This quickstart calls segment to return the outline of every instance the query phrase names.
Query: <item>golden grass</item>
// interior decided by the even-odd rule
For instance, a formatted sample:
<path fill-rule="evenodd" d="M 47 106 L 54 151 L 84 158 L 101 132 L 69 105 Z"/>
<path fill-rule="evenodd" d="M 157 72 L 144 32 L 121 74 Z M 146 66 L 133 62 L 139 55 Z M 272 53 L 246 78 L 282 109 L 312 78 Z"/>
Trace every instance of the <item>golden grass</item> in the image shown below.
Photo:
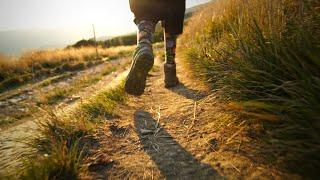
<path fill-rule="evenodd" d="M 114 86 L 102 91 L 88 99 L 84 104 L 80 104 L 69 112 L 63 112 L 59 114 L 51 111 L 48 111 L 44 121 L 39 121 L 39 126 L 40 134 L 33 142 L 28 144 L 32 147 L 35 147 L 38 151 L 37 155 L 31 158 L 29 162 L 26 163 L 26 167 L 19 178 L 26 179 L 78 179 L 82 176 L 85 176 L 89 165 L 83 163 L 83 161 L 92 149 L 88 149 L 92 144 L 97 143 L 97 126 L 106 119 L 106 114 L 112 114 L 118 103 L 124 102 L 126 95 L 123 88 L 123 83 L 119 83 Z M 97 110 L 105 116 L 99 117 L 94 117 L 97 119 L 92 119 Z M 47 156 L 43 156 L 44 153 Z"/>
<path fill-rule="evenodd" d="M 29 68 L 38 64 L 46 64 L 44 63 L 52 64 L 79 61 L 86 61 L 95 60 L 96 56 L 96 51 L 94 47 L 84 47 L 80 48 L 69 48 L 63 49 L 47 50 L 43 50 L 29 51 L 24 53 L 18 58 L 13 58 L 7 57 L 3 55 L 0 55 L 0 71 L 5 71 L 16 70 L 20 69 L 21 70 Z M 107 49 L 99 47 L 98 52 L 100 57 L 110 57 L 119 56 L 119 54 L 129 53 L 133 51 L 134 46 L 121 46 L 117 47 L 113 47 Z"/>
<path fill-rule="evenodd" d="M 319 14 L 320 1 L 312 0 L 224 0 L 212 3 L 205 7 L 187 22 L 187 26 L 179 41 L 178 53 L 189 71 L 209 83 L 214 91 L 219 93 L 219 99 L 223 101 L 228 109 L 238 113 L 238 116 L 250 119 L 246 124 L 262 126 L 265 133 L 258 133 L 253 130 L 252 134 L 257 134 L 256 138 L 265 142 L 258 141 L 264 145 L 265 149 L 274 153 L 264 154 L 268 164 L 277 163 L 278 167 L 304 176 L 311 177 L 315 176 L 320 164 L 318 152 L 320 135 L 319 128 L 320 97 L 318 93 L 320 89 L 319 72 L 320 65 L 319 61 L 320 23 Z M 222 123 L 222 127 L 229 124 Z"/>
<path fill-rule="evenodd" d="M 10 58 L 0 54 L 0 91 L 4 91 L 13 87 L 15 87 L 30 81 L 31 80 L 42 79 L 53 75 L 60 74 L 67 71 L 75 71 L 90 67 L 96 64 L 102 63 L 102 57 L 106 60 L 110 60 L 127 56 L 131 55 L 131 53 L 135 46 L 121 46 L 105 49 L 100 47 L 98 48 L 99 58 L 97 58 L 95 47 L 70 48 L 50 50 L 43 50 L 29 51 L 24 53 L 18 58 Z"/>

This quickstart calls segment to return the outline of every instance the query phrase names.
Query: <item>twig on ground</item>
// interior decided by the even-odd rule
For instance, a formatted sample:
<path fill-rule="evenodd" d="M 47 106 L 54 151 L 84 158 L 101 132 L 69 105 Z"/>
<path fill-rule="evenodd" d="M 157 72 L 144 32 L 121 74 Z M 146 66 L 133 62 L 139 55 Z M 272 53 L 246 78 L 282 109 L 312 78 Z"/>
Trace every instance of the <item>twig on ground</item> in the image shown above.
<path fill-rule="evenodd" d="M 239 153 L 241 145 L 242 145 L 242 140 L 241 140 L 238 147 L 237 152 L 238 153 Z"/>
<path fill-rule="evenodd" d="M 143 135 L 153 134 L 152 133 L 154 132 L 152 130 L 144 129 L 140 129 L 140 133 Z"/>
<path fill-rule="evenodd" d="M 152 146 L 153 149 L 157 152 L 158 152 L 160 148 L 158 144 L 154 143 Z"/>
<path fill-rule="evenodd" d="M 157 136 L 160 130 L 161 130 L 161 126 L 160 128 L 157 128 L 154 132 L 154 137 L 159 137 Z"/>
<path fill-rule="evenodd" d="M 226 142 L 226 144 L 229 144 L 233 138 L 234 138 L 238 135 L 243 131 L 245 127 L 241 127 L 240 129 L 229 138 L 228 139 Z"/>
<path fill-rule="evenodd" d="M 231 163 L 230 164 L 234 169 L 240 173 L 242 172 L 235 166 Z"/>
<path fill-rule="evenodd" d="M 160 123 L 161 115 L 161 108 L 159 105 L 157 112 L 156 111 L 157 115 L 157 122 L 155 127 L 154 136 L 155 138 L 160 131 L 161 129 Z"/>
<path fill-rule="evenodd" d="M 161 108 L 159 105 L 157 113 L 158 118 L 157 116 L 157 121 L 156 128 L 159 128 L 160 124 L 161 114 Z"/>
<path fill-rule="evenodd" d="M 193 114 L 193 118 L 192 123 L 189 127 L 187 131 L 187 133 L 188 135 L 190 131 L 193 127 L 195 123 L 196 117 L 197 104 L 196 100 L 194 104 Z"/>

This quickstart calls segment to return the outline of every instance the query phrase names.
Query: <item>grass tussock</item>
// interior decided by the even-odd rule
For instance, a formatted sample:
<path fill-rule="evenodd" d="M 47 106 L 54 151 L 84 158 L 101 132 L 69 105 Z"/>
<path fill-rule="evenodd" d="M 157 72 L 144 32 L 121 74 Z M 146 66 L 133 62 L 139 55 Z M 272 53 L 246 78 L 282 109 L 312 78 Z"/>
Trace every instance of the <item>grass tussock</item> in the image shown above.
<path fill-rule="evenodd" d="M 319 15 L 320 5 L 319 1 L 313 0 L 225 0 L 210 4 L 199 12 L 189 21 L 184 34 L 180 39 L 180 48 L 181 55 L 185 56 L 185 62 L 194 74 L 203 78 L 211 84 L 214 91 L 218 91 L 222 99 L 227 100 L 229 109 L 237 111 L 246 116 L 253 117 L 258 120 L 250 123 L 262 124 L 267 133 L 262 137 L 269 144 L 269 148 L 273 148 L 273 153 L 268 156 L 274 156 L 272 163 L 276 162 L 280 166 L 304 175 L 313 176 L 320 166 L 319 146 L 320 134 L 320 70 L 320 20 Z M 300 166 L 302 161 L 305 166 Z"/>
<path fill-rule="evenodd" d="M 47 114 L 46 120 L 39 123 L 39 127 L 40 133 L 39 137 L 30 145 L 38 150 L 38 155 L 32 158 L 27 164 L 26 168 L 22 174 L 21 179 L 79 179 L 79 177 L 86 176 L 87 168 L 82 162 L 90 152 L 87 145 L 95 142 L 96 126 L 100 121 L 93 121 L 92 117 L 101 117 L 104 121 L 106 117 L 106 113 L 113 114 L 116 104 L 125 101 L 125 96 L 122 84 L 111 89 L 101 92 L 94 97 L 78 107 L 74 111 L 67 115 L 62 114 L 58 115 L 52 112 L 48 112 Z"/>
<path fill-rule="evenodd" d="M 123 87 L 124 83 L 121 84 L 121 85 L 108 91 L 102 92 L 98 94 L 94 97 L 83 104 L 81 106 L 82 111 L 86 113 L 89 117 L 90 119 L 94 119 L 100 117 L 98 116 L 106 117 L 113 116 L 115 115 L 115 111 L 114 111 L 119 103 L 123 103 L 126 99 L 126 95 Z"/>
<path fill-rule="evenodd" d="M 83 158 L 83 154 L 85 150 L 85 143 L 89 140 L 93 140 L 92 134 L 94 125 L 89 122 L 84 118 L 80 116 L 76 119 L 69 116 L 61 117 L 52 112 L 48 112 L 47 116 L 45 121 L 39 123 L 40 136 L 31 144 L 39 151 L 37 156 L 31 159 L 22 175 L 21 179 L 77 179 L 80 172 L 85 171 L 81 165 L 81 161 Z"/>
<path fill-rule="evenodd" d="M 101 58 L 107 58 L 105 59 L 110 60 L 122 57 L 129 56 L 133 50 L 134 46 L 120 46 L 106 49 L 102 48 L 98 48 L 99 56 L 100 58 L 96 59 L 96 52 L 94 47 L 71 48 L 51 50 L 47 50 L 29 51 L 24 53 L 18 58 L 10 58 L 0 54 L 0 92 L 26 83 L 30 81 L 52 76 L 65 72 L 69 72 L 81 70 L 94 65 L 102 63 Z"/>

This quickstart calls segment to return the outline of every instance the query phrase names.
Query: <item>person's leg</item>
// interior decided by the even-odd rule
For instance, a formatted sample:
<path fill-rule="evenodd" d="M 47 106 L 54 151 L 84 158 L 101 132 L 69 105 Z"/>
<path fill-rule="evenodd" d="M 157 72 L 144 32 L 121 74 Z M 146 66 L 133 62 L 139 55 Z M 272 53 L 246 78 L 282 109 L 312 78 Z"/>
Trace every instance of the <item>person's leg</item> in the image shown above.
<path fill-rule="evenodd" d="M 140 50 L 144 48 L 149 48 L 147 49 L 151 51 L 148 53 L 152 53 L 152 43 L 153 35 L 155 31 L 155 27 L 157 22 L 153 20 L 140 20 L 136 19 L 136 23 L 138 28 L 137 37 L 137 48 L 135 52 L 135 54 L 139 52 Z"/>
<path fill-rule="evenodd" d="M 185 10 L 185 0 L 178 0 L 174 1 L 171 1 L 170 5 L 168 7 L 168 11 L 165 17 L 164 18 L 164 24 L 165 31 L 164 36 L 165 36 L 166 60 L 164 65 L 165 79 L 165 87 L 173 87 L 180 83 L 179 82 L 179 81 L 176 74 L 176 64 L 175 60 L 176 52 L 176 46 L 177 36 L 181 34 L 183 31 L 184 16 Z"/>
<path fill-rule="evenodd" d="M 133 57 L 133 61 L 128 75 L 125 84 L 125 89 L 127 93 L 138 96 L 143 94 L 146 84 L 146 80 L 148 73 L 151 69 L 153 65 L 154 61 L 152 46 L 152 38 L 155 30 L 155 26 L 158 21 L 165 10 L 163 5 L 163 1 L 153 0 L 129 0 L 131 10 L 134 14 L 135 18 L 134 22 L 135 22 L 138 28 L 137 39 L 137 47 L 134 53 Z"/>
<path fill-rule="evenodd" d="M 182 31 L 185 7 L 185 0 L 177 0 L 173 1 L 169 0 L 130 0 L 130 7 L 135 16 L 135 22 L 138 26 L 139 31 L 138 34 L 138 46 L 134 54 L 134 57 L 132 65 L 125 84 L 125 89 L 129 94 L 136 95 L 141 95 L 144 91 L 146 83 L 146 78 L 148 73 L 152 67 L 154 59 L 152 51 L 152 47 L 151 43 L 155 25 L 157 21 L 161 19 L 165 21 L 165 28 L 168 33 L 165 37 L 168 47 L 166 51 L 167 56 L 165 65 L 166 83 L 166 87 L 172 87 L 179 83 L 176 74 L 176 69 L 174 61 L 175 59 L 175 49 L 176 35 L 181 34 Z M 173 44 L 172 48 L 170 44 Z"/>
<path fill-rule="evenodd" d="M 177 35 L 171 34 L 167 32 L 164 33 L 165 45 L 165 51 L 166 49 L 165 55 L 165 59 L 166 57 L 165 62 L 168 64 L 175 64 L 176 48 Z"/>
<path fill-rule="evenodd" d="M 153 65 L 154 61 L 154 57 L 152 47 L 152 40 L 155 29 L 156 22 L 151 20 L 136 19 L 136 23 L 138 27 L 137 40 L 137 47 L 134 53 L 133 57 L 133 61 L 128 75 L 125 84 L 125 88 L 126 92 L 132 95 L 136 95 L 138 96 L 143 94 L 146 84 L 146 80 L 148 73 L 151 69 Z"/>
<path fill-rule="evenodd" d="M 179 82 L 179 81 L 176 75 L 176 64 L 175 60 L 176 52 L 176 43 L 177 35 L 171 34 L 165 31 L 164 35 L 165 43 L 165 62 L 164 66 L 165 78 L 165 87 L 167 87 L 167 88 L 176 86 Z"/>

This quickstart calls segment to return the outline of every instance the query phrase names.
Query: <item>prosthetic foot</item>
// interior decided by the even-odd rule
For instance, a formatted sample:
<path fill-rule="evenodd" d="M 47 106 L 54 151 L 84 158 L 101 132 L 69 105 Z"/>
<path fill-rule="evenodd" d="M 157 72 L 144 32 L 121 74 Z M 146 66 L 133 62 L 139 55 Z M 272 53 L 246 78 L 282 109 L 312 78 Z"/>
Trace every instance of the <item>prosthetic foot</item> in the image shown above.
<path fill-rule="evenodd" d="M 176 75 L 176 64 L 171 64 L 165 63 L 164 65 L 165 81 L 164 79 L 165 85 L 166 88 L 174 87 L 179 84 L 179 81 Z"/>

